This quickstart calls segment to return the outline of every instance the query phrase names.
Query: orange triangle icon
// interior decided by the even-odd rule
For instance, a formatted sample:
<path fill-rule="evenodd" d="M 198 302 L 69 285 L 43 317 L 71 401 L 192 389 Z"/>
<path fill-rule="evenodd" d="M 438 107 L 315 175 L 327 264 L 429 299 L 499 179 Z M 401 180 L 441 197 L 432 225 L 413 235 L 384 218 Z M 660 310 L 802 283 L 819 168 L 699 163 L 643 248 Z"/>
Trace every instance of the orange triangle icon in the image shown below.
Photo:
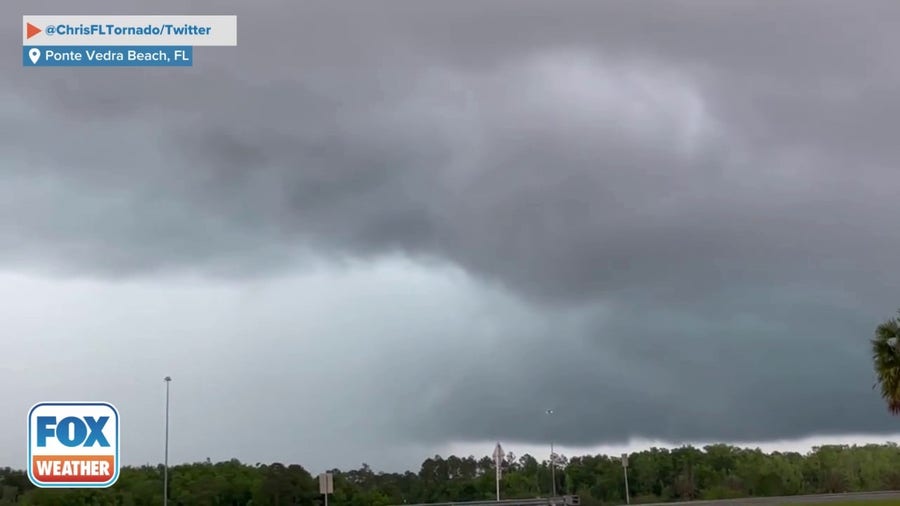
<path fill-rule="evenodd" d="M 26 38 L 29 39 L 33 37 L 35 35 L 42 32 L 42 29 L 30 23 L 26 23 Z"/>

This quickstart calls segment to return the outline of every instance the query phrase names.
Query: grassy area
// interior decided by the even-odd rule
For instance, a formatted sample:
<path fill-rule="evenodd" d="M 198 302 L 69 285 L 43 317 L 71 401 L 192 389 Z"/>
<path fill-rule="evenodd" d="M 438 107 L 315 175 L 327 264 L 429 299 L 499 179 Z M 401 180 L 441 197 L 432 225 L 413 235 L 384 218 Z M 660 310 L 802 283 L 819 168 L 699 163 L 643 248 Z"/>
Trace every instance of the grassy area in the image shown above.
<path fill-rule="evenodd" d="M 900 499 L 883 499 L 879 500 L 870 500 L 838 502 L 808 503 L 804 503 L 804 506 L 900 506 Z"/>

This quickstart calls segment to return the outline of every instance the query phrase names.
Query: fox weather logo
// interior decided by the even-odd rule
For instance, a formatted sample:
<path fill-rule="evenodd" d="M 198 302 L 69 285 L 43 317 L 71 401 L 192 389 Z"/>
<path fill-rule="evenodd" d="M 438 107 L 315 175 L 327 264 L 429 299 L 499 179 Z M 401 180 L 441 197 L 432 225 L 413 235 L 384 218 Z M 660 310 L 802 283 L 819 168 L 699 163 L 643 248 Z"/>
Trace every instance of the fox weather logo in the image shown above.
<path fill-rule="evenodd" d="M 103 402 L 44 402 L 34 405 L 28 414 L 28 477 L 36 486 L 47 488 L 104 488 L 113 485 L 119 477 L 119 413 L 113 405 Z"/>

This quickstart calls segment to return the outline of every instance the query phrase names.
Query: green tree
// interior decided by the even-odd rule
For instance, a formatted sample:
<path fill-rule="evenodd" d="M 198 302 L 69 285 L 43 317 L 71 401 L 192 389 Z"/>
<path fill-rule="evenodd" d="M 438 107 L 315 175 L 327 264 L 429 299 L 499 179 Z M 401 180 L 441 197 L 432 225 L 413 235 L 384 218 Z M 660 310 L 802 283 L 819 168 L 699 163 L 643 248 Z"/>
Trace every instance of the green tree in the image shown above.
<path fill-rule="evenodd" d="M 877 327 L 875 333 L 875 338 L 871 340 L 873 359 L 876 376 L 876 382 L 873 388 L 880 387 L 881 396 L 886 402 L 891 413 L 900 415 L 900 318 L 895 318 L 886 321 Z"/>

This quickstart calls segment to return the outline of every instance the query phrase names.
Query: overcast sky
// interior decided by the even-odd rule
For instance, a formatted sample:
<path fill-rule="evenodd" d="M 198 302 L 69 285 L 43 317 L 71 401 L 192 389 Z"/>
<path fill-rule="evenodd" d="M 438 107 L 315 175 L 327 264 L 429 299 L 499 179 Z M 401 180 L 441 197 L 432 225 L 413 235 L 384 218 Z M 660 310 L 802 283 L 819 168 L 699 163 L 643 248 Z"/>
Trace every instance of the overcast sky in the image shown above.
<path fill-rule="evenodd" d="M 568 449 L 639 447 L 650 442 L 791 442 L 886 440 L 899 428 L 874 391 L 867 339 L 900 305 L 900 141 L 900 75 L 897 1 L 534 1 L 199 2 L 69 1 L 0 1 L 0 46 L 8 48 L 0 68 L 0 371 L 5 388 L 0 416 L 0 465 L 25 466 L 25 417 L 31 404 L 45 400 L 107 400 L 122 411 L 123 462 L 131 465 L 162 460 L 164 375 L 172 381 L 172 461 L 227 460 L 299 462 L 313 471 L 368 463 L 383 470 L 416 469 L 425 457 L 450 450 L 488 454 L 497 439 L 514 448 L 541 448 L 552 440 Z M 22 14 L 238 14 L 238 48 L 197 48 L 192 69 L 34 69 L 19 66 Z"/>

